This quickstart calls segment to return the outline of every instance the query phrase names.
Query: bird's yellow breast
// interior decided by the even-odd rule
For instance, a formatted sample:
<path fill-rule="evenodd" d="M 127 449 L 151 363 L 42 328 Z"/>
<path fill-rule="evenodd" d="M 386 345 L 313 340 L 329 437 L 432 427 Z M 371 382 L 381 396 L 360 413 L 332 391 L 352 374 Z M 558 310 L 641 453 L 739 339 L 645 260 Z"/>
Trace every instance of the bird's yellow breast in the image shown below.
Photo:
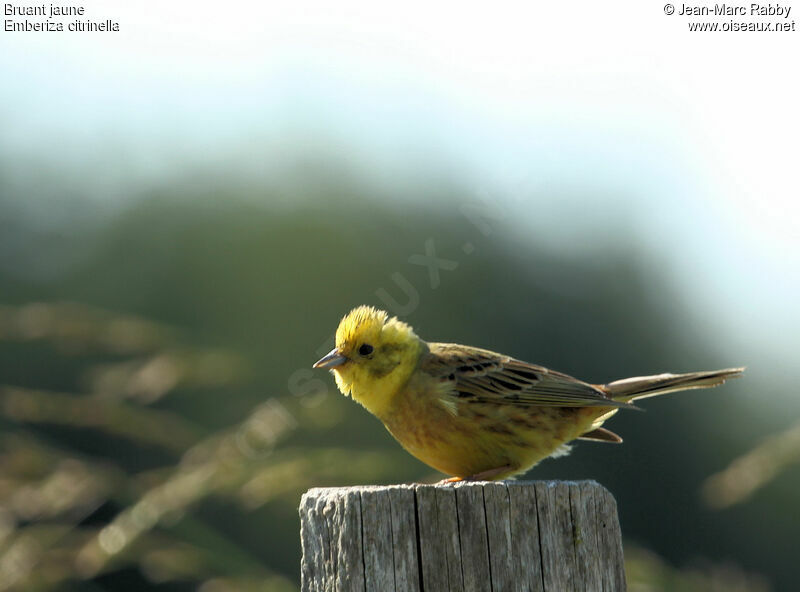
<path fill-rule="evenodd" d="M 393 436 L 415 457 L 444 473 L 463 478 L 504 467 L 509 467 L 493 478 L 500 478 L 527 470 L 544 458 L 551 455 L 569 441 L 589 430 L 595 418 L 608 410 L 603 408 L 533 407 L 470 402 L 443 402 L 443 394 L 439 381 L 428 375 L 417 373 L 409 381 L 391 400 L 381 419 Z"/>

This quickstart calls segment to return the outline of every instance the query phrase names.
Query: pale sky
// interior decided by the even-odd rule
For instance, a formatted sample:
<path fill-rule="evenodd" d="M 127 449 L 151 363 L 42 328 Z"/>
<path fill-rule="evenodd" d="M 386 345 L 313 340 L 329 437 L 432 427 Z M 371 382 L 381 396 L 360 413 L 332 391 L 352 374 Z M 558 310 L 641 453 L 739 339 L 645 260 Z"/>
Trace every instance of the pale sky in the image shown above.
<path fill-rule="evenodd" d="M 283 138 L 298 134 L 340 144 L 346 155 L 389 177 L 411 175 L 419 163 L 439 158 L 470 183 L 506 191 L 505 179 L 527 177 L 538 194 L 571 190 L 591 204 L 551 203 L 520 207 L 520 221 L 562 240 L 584 227 L 614 228 L 613 212 L 622 207 L 643 240 L 665 256 L 665 273 L 697 279 L 681 282 L 700 313 L 711 308 L 740 325 L 732 343 L 765 351 L 779 367 L 793 367 L 800 321 L 795 295 L 800 292 L 800 246 L 797 178 L 800 130 L 798 76 L 800 32 L 689 33 L 686 16 L 665 15 L 663 1 L 480 4 L 472 8 L 461 2 L 409 2 L 393 6 L 372 2 L 133 2 L 85 0 L 86 18 L 119 21 L 120 33 L 0 33 L 0 114 L 3 157 L 31 163 L 55 163 L 78 170 L 87 163 L 116 158 L 125 163 L 105 170 L 131 183 L 151 180 L 184 166 L 245 161 L 259 167 L 268 148 L 280 153 Z M 778 17 L 742 17 L 743 22 L 782 20 Z M 543 206 L 551 223 L 540 227 Z"/>

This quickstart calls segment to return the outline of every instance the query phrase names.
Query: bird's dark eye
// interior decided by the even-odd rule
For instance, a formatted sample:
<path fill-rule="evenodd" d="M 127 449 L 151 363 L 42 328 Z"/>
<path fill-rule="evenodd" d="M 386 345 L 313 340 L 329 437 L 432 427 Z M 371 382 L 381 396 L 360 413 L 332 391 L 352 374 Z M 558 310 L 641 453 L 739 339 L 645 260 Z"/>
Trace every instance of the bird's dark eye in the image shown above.
<path fill-rule="evenodd" d="M 358 353 L 362 356 L 367 356 L 372 353 L 374 348 L 370 345 L 368 344 L 364 344 L 359 347 Z"/>

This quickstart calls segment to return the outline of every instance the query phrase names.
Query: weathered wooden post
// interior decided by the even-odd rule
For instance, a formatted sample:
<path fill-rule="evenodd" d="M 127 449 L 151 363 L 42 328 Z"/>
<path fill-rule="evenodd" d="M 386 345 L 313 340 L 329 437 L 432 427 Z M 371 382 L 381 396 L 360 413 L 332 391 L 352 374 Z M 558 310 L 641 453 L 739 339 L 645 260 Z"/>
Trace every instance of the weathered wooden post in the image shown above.
<path fill-rule="evenodd" d="M 357 591 L 361 592 L 518 591 L 564 592 L 579 591 L 625 591 L 621 536 L 614 497 L 594 481 L 568 482 L 469 482 L 452 485 L 402 485 L 312 489 L 303 496 L 300 507 L 303 554 L 301 570 L 302 592 Z"/>

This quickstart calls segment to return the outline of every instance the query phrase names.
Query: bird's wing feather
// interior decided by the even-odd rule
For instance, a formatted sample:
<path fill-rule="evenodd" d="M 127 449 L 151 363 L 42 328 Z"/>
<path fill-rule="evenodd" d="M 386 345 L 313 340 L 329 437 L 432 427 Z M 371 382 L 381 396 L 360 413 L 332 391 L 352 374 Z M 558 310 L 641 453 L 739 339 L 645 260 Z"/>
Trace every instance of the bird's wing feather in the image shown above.
<path fill-rule="evenodd" d="M 428 352 L 421 361 L 420 370 L 450 385 L 448 393 L 457 399 L 499 404 L 510 404 L 524 406 L 579 407 L 588 406 L 628 407 L 632 405 L 611 400 L 601 389 L 567 375 L 486 350 L 454 344 L 430 343 Z"/>

